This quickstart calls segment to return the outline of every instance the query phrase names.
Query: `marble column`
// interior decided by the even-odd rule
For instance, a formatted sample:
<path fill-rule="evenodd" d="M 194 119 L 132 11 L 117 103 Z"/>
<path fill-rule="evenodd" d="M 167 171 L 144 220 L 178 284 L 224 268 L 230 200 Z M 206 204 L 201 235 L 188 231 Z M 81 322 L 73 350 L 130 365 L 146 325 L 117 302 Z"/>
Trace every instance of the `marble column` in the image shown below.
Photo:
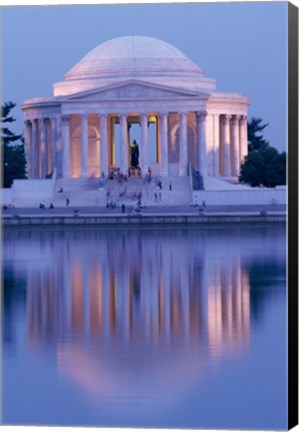
<path fill-rule="evenodd" d="M 219 177 L 220 173 L 220 145 L 219 124 L 219 115 L 214 113 L 213 118 L 213 139 L 214 145 L 213 143 L 214 161 L 213 167 L 214 171 L 214 175 L 215 177 Z"/>
<path fill-rule="evenodd" d="M 46 119 L 42 118 L 44 119 L 40 119 L 41 135 L 40 151 L 41 157 L 41 178 L 45 178 L 48 173 L 47 164 L 47 138 L 46 123 Z"/>
<path fill-rule="evenodd" d="M 31 150 L 31 158 L 32 174 L 32 178 L 38 178 L 39 176 L 39 164 L 38 139 L 38 135 L 37 120 L 33 118 L 32 122 L 32 126 L 31 130 L 32 134 L 31 143 L 32 143 Z"/>
<path fill-rule="evenodd" d="M 141 117 L 141 136 L 140 157 L 140 163 L 142 175 L 146 175 L 147 174 L 149 165 L 148 164 L 148 115 L 146 114 L 142 114 Z"/>
<path fill-rule="evenodd" d="M 168 176 L 168 113 L 162 113 L 160 116 L 160 124 L 161 130 L 160 128 L 161 142 L 161 175 L 164 176 Z"/>
<path fill-rule="evenodd" d="M 88 177 L 88 115 L 86 114 L 82 114 L 81 117 L 81 177 Z"/>
<path fill-rule="evenodd" d="M 248 140 L 247 133 L 248 135 L 247 126 L 247 117 L 243 115 L 241 116 L 240 117 L 240 121 L 239 128 L 240 126 L 239 135 L 239 140 L 240 156 L 239 154 L 240 159 L 240 163 L 243 163 L 244 159 L 248 152 Z"/>
<path fill-rule="evenodd" d="M 57 176 L 62 178 L 63 174 L 63 161 L 62 163 L 63 156 L 62 158 L 63 151 L 63 147 L 62 126 L 62 119 L 60 115 L 59 115 L 55 117 L 56 129 L 56 162 Z"/>
<path fill-rule="evenodd" d="M 126 174 L 128 173 L 128 145 L 127 120 L 127 116 L 122 114 L 121 116 L 120 114 L 120 169 L 121 173 Z"/>
<path fill-rule="evenodd" d="M 107 116 L 105 115 L 99 114 L 100 122 L 100 174 L 106 176 L 104 177 L 108 176 L 108 150 L 107 129 Z"/>
<path fill-rule="evenodd" d="M 27 171 L 29 178 L 32 178 L 32 162 L 31 158 L 32 148 L 32 142 L 31 138 L 32 136 L 31 127 L 31 123 L 28 119 L 24 123 L 24 129 L 25 149 L 26 161 L 27 167 Z"/>
<path fill-rule="evenodd" d="M 63 167 L 63 177 L 69 177 L 70 175 L 70 135 L 69 124 L 70 116 L 63 116 L 62 119 L 62 127 L 63 147 L 62 163 Z"/>
<path fill-rule="evenodd" d="M 230 120 L 231 116 L 229 115 L 224 115 L 221 117 L 222 135 L 222 142 L 221 142 L 223 154 L 223 161 L 222 174 L 225 178 L 226 177 L 230 176 L 231 172 L 230 167 Z"/>
<path fill-rule="evenodd" d="M 110 145 L 108 149 L 108 161 L 110 160 L 111 165 L 115 165 L 115 117 L 111 117 L 110 122 Z M 108 162 L 108 166 L 109 168 L 109 164 Z"/>
<path fill-rule="evenodd" d="M 238 115 L 234 115 L 233 117 L 232 115 L 231 125 L 232 129 L 231 134 L 231 140 L 232 138 L 231 147 L 232 155 L 231 159 L 232 165 L 232 175 L 234 176 L 238 176 L 239 174 L 239 166 L 240 168 L 239 162 L 240 158 L 239 151 L 239 117 Z"/>
<path fill-rule="evenodd" d="M 185 113 L 180 113 L 180 117 L 179 138 L 180 151 L 179 166 L 179 175 L 182 176 L 186 176 L 187 174 L 187 165 L 188 161 L 187 146 L 187 114 Z"/>
<path fill-rule="evenodd" d="M 155 122 L 156 128 L 156 163 L 161 163 L 161 147 L 160 130 L 160 118 L 158 114 L 156 117 L 155 115 L 156 120 L 156 124 Z"/>
<path fill-rule="evenodd" d="M 57 175 L 57 163 L 56 144 L 56 121 L 55 117 L 51 118 L 50 118 L 51 138 L 51 165 L 52 171 L 53 173 L 55 169 L 56 171 L 56 177 Z"/>
<path fill-rule="evenodd" d="M 199 172 L 201 176 L 206 176 L 207 174 L 207 170 L 206 149 L 206 119 L 207 113 L 206 111 L 202 111 L 197 113 L 197 121 L 198 139 L 198 143 L 199 165 Z"/>

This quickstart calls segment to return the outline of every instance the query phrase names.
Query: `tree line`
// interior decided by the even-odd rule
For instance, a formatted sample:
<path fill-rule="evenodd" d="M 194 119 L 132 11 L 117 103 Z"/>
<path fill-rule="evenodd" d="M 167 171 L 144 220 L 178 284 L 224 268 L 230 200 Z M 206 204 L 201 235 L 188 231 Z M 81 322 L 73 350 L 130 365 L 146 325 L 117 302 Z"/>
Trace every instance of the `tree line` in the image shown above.
<path fill-rule="evenodd" d="M 286 152 L 279 153 L 275 148 L 270 146 L 269 142 L 265 139 L 261 133 L 269 124 L 263 124 L 262 119 L 253 117 L 248 124 L 248 154 L 245 158 L 240 168 L 239 182 L 254 187 L 273 187 L 286 184 Z M 1 106 L 1 140 L 2 162 L 2 187 L 7 188 L 11 187 L 14 179 L 27 179 L 26 160 L 23 134 L 15 134 L 9 128 L 9 124 L 15 122 L 15 118 L 11 115 L 11 111 L 15 108 L 16 104 L 10 101 Z"/>

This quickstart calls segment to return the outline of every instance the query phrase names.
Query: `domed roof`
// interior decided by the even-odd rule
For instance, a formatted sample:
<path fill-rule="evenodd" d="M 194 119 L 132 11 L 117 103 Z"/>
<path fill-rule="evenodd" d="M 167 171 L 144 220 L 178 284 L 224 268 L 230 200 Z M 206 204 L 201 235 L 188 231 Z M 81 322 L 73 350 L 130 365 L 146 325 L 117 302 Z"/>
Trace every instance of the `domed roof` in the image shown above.
<path fill-rule="evenodd" d="M 170 74 L 183 72 L 185 74 L 197 75 L 203 76 L 202 70 L 179 50 L 168 43 L 155 38 L 142 36 L 127 36 L 109 40 L 103 43 L 92 50 L 79 61 L 65 76 L 66 80 L 102 77 L 104 75 L 124 75 L 131 77 L 145 77 L 152 74 L 166 75 Z"/>

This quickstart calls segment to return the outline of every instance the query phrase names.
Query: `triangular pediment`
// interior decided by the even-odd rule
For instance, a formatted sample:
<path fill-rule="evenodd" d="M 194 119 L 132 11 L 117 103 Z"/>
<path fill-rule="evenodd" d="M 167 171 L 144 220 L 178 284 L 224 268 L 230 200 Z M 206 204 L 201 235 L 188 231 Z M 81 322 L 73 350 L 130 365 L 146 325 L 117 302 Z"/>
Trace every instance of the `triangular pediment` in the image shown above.
<path fill-rule="evenodd" d="M 66 101 L 82 101 L 80 102 L 89 101 L 136 100 L 164 100 L 186 98 L 199 98 L 203 97 L 206 98 L 208 94 L 162 85 L 149 83 L 137 80 L 130 80 L 117 84 L 90 90 L 68 96 Z"/>

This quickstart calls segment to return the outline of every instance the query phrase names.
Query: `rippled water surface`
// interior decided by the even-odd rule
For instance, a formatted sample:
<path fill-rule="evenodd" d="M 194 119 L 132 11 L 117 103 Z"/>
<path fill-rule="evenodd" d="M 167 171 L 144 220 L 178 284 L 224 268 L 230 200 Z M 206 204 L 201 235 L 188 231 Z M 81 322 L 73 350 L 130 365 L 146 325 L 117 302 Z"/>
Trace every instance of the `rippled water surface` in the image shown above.
<path fill-rule="evenodd" d="M 278 429 L 287 428 L 286 412 L 286 262 L 285 229 L 277 227 L 264 228 L 218 229 L 196 230 L 192 229 L 118 230 L 8 230 L 3 233 L 3 267 L 4 283 L 3 306 L 3 421 L 7 424 L 17 424 L 141 426 L 153 427 Z"/>

